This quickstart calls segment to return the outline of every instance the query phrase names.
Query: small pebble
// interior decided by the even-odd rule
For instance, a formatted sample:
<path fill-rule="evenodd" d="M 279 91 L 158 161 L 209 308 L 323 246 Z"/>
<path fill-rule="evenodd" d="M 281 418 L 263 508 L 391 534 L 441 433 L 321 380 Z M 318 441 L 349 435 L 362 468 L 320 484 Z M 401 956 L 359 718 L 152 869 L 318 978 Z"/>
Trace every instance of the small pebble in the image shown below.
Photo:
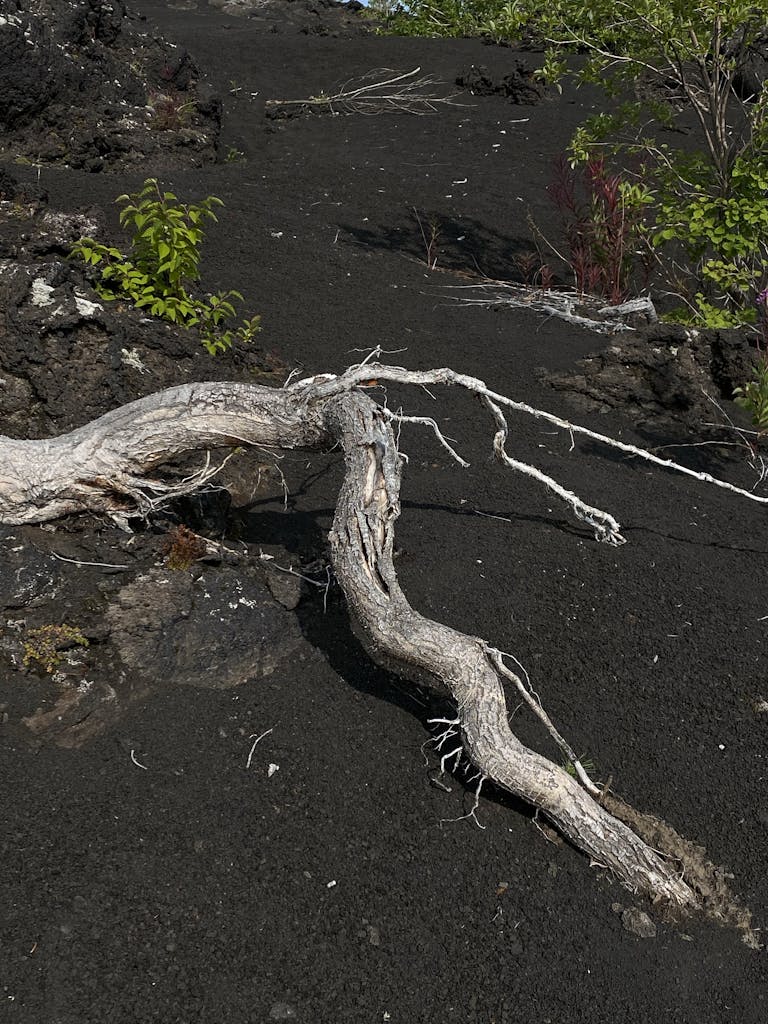
<path fill-rule="evenodd" d="M 621 914 L 622 924 L 625 930 L 642 938 L 655 938 L 657 933 L 656 927 L 649 915 L 635 907 L 630 907 Z"/>
<path fill-rule="evenodd" d="M 269 1017 L 272 1020 L 294 1020 L 298 1019 L 298 1013 L 296 1008 L 291 1004 L 283 1002 L 277 1002 L 270 1008 Z"/>

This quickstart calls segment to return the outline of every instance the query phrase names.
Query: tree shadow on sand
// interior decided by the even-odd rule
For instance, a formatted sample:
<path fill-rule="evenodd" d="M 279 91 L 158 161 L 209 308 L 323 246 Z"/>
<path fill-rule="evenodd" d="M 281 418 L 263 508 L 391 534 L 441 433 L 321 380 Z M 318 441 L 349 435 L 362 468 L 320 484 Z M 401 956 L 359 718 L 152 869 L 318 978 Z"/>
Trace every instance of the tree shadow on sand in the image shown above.
<path fill-rule="evenodd" d="M 397 253 L 424 264 L 428 268 L 463 274 L 475 278 L 498 280 L 520 284 L 538 284 L 536 277 L 547 260 L 537 252 L 534 242 L 526 235 L 509 236 L 472 218 L 456 218 L 437 211 L 414 206 L 408 209 L 403 223 L 371 226 L 341 225 L 343 235 L 353 244 L 369 250 Z M 564 280 L 553 278 L 552 285 L 565 286 Z"/>
<path fill-rule="evenodd" d="M 300 628 L 308 642 L 325 656 L 330 666 L 344 682 L 360 693 L 392 705 L 414 717 L 424 729 L 424 775 L 430 784 L 447 792 L 458 787 L 463 791 L 464 812 L 470 812 L 477 789 L 477 779 L 471 766 L 463 756 L 456 766 L 452 761 L 441 773 L 441 756 L 459 744 L 458 739 L 449 742 L 437 752 L 435 742 L 447 726 L 429 720 L 455 718 L 454 704 L 442 693 L 439 681 L 415 670 L 406 674 L 402 666 L 380 655 L 374 656 L 362 643 L 340 589 L 332 586 L 326 593 L 323 588 L 307 586 L 303 597 L 295 611 Z M 318 518 L 332 514 L 333 509 L 323 509 L 313 513 L 261 509 L 256 505 L 250 507 L 240 521 L 239 538 L 253 545 L 278 545 L 296 557 L 298 572 L 306 565 L 315 566 L 327 557 L 326 531 L 319 525 Z M 530 818 L 534 817 L 535 809 L 520 799 L 488 782 L 482 788 L 483 800 Z M 535 747 L 541 738 L 537 723 L 522 713 L 515 719 L 515 731 L 521 741 Z M 410 507 L 426 512 L 447 512 L 461 516 L 472 515 L 469 511 L 442 505 L 403 503 L 404 512 Z M 555 524 L 572 530 L 571 524 L 559 521 Z M 552 517 L 531 517 L 540 523 Z M 510 709 L 519 702 L 512 699 Z"/>

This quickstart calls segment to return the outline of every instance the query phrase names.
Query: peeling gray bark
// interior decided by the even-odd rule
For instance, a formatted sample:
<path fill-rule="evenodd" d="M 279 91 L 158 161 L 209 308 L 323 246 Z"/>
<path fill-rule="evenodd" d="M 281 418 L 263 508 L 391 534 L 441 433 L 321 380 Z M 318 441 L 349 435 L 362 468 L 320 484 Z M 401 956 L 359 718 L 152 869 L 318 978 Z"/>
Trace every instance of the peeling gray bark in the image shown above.
<path fill-rule="evenodd" d="M 197 383 L 169 389 L 116 410 L 64 436 L 49 440 L 16 440 L 0 437 L 0 523 L 40 523 L 71 512 L 96 511 L 122 518 L 143 512 L 172 488 L 147 476 L 166 459 L 185 452 L 242 444 L 274 449 L 343 450 L 347 466 L 330 537 L 334 569 L 351 609 L 372 646 L 390 658 L 439 678 L 455 700 L 464 751 L 486 779 L 537 807 L 561 833 L 599 865 L 609 868 L 628 889 L 690 909 L 701 905 L 696 891 L 682 878 L 678 864 L 658 854 L 558 765 L 523 745 L 509 728 L 503 685 L 488 643 L 423 617 L 410 606 L 399 585 L 392 558 L 402 462 L 390 422 L 391 418 L 358 386 L 387 368 L 357 367 L 340 378 L 318 377 L 280 389 L 224 383 Z"/>
<path fill-rule="evenodd" d="M 90 511 L 126 516 L 139 513 L 172 488 L 147 478 L 147 473 L 163 462 L 185 452 L 244 444 L 267 448 L 321 448 L 329 444 L 319 412 L 306 401 L 302 389 L 274 389 L 231 383 L 210 382 L 181 385 L 125 405 L 74 431 L 55 439 L 23 440 L 0 437 L 0 521 L 13 524 L 44 522 L 67 514 Z"/>
<path fill-rule="evenodd" d="M 696 904 L 695 894 L 679 876 L 679 869 L 647 846 L 632 830 L 610 814 L 562 768 L 522 744 L 511 731 L 502 682 L 490 658 L 487 643 L 421 616 L 410 606 L 399 585 L 393 563 L 394 525 L 399 515 L 400 460 L 389 421 L 373 401 L 357 391 L 332 399 L 326 407 L 326 421 L 344 449 L 347 468 L 330 536 L 334 568 L 353 613 L 363 625 L 374 646 L 389 656 L 440 678 L 456 701 L 464 748 L 470 760 L 488 780 L 539 808 L 559 831 L 597 863 L 610 869 L 628 889 L 689 907 Z"/>

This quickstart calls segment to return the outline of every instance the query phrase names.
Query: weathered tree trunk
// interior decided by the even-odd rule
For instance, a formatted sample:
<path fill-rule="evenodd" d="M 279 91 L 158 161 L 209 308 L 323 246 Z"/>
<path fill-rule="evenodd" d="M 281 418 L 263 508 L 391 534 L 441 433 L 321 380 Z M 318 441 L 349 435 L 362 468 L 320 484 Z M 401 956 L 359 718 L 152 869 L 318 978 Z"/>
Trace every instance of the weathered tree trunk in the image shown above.
<path fill-rule="evenodd" d="M 487 643 L 421 616 L 411 608 L 398 583 L 392 559 L 395 521 L 399 514 L 400 461 L 389 422 L 378 406 L 365 395 L 353 393 L 330 400 L 324 416 L 344 449 L 347 468 L 330 537 L 334 568 L 351 608 L 375 646 L 389 656 L 438 676 L 456 700 L 460 729 L 467 755 L 486 778 L 540 809 L 563 834 L 598 863 L 610 868 L 628 888 L 685 905 L 696 903 L 694 894 L 679 876 L 679 869 L 655 853 L 632 831 L 611 815 L 562 768 L 523 745 L 510 730 L 502 683 L 490 657 Z"/>
<path fill-rule="evenodd" d="M 375 377 L 423 383 L 428 376 L 392 368 L 360 365 L 340 377 L 321 376 L 278 389 L 223 383 L 198 383 L 172 388 L 122 407 L 66 435 L 50 440 L 0 439 L 0 522 L 37 524 L 71 512 L 98 511 L 122 519 L 143 514 L 169 495 L 192 490 L 200 476 L 173 486 L 145 475 L 169 458 L 183 452 L 242 444 L 271 449 L 343 450 L 347 466 L 330 537 L 334 569 L 351 608 L 372 645 L 387 656 L 439 678 L 457 702 L 456 728 L 465 752 L 483 778 L 528 801 L 591 860 L 610 869 L 627 888 L 686 908 L 700 905 L 699 893 L 684 879 L 679 863 L 658 853 L 604 807 L 586 778 L 587 789 L 553 762 L 522 745 L 509 728 L 502 677 L 517 678 L 500 670 L 499 654 L 485 642 L 424 618 L 411 608 L 398 583 L 392 557 L 402 461 L 391 426 L 393 414 L 379 406 L 358 386 Z M 609 528 L 595 518 L 603 515 L 561 489 L 563 498 L 609 540 L 619 537 L 617 523 Z M 484 394 L 497 420 L 496 452 L 505 461 L 503 417 L 486 390 Z M 451 371 L 432 371 L 430 381 L 468 384 Z"/>
<path fill-rule="evenodd" d="M 64 436 L 48 440 L 19 440 L 0 437 L 0 521 L 8 523 L 40 523 L 64 515 L 88 510 L 108 513 L 118 518 L 142 513 L 172 488 L 160 481 L 148 481 L 145 474 L 167 459 L 185 452 L 245 444 L 268 448 L 324 448 L 329 440 L 319 411 L 292 388 L 280 390 L 230 383 L 198 383 L 179 386 L 123 406 Z"/>

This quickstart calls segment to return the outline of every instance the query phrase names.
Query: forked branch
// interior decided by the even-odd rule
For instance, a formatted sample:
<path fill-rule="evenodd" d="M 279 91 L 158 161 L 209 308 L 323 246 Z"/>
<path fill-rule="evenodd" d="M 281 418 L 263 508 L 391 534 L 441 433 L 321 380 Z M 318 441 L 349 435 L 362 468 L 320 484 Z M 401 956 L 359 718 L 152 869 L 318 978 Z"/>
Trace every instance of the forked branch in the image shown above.
<path fill-rule="evenodd" d="M 389 69 L 377 69 L 355 79 L 351 79 L 334 92 L 320 94 L 301 99 L 268 99 L 264 105 L 269 112 L 285 108 L 298 107 L 319 110 L 324 109 L 331 113 L 376 115 L 388 112 L 422 115 L 436 112 L 441 106 L 456 105 L 455 99 L 456 93 L 445 94 L 440 80 L 430 75 L 418 76 L 421 69 L 418 67 L 408 72 L 399 72 Z"/>
<path fill-rule="evenodd" d="M 364 389 L 383 381 L 422 385 L 453 384 L 481 397 L 494 421 L 496 457 L 507 467 L 533 476 L 591 526 L 598 540 L 621 543 L 619 525 L 609 514 L 591 506 L 536 469 L 510 457 L 506 451 L 507 430 L 502 408 L 523 412 L 632 455 L 728 489 L 753 501 L 768 500 L 493 392 L 483 382 L 448 369 L 414 371 L 373 362 L 369 359 L 337 376 L 326 374 L 288 384 L 281 389 L 217 382 L 181 385 L 126 405 L 66 435 L 50 440 L 0 439 L 0 523 L 40 523 L 71 512 L 96 511 L 112 515 L 122 523 L 156 505 L 164 484 L 147 476 L 164 461 L 183 452 L 247 444 L 264 449 L 342 450 L 347 466 L 330 536 L 333 567 L 350 607 L 375 650 L 440 680 L 454 698 L 462 748 L 482 779 L 511 792 L 535 807 L 593 862 L 608 869 L 629 889 L 686 909 L 704 906 L 698 876 L 646 843 L 631 827 L 609 812 L 602 797 L 534 695 L 508 667 L 501 653 L 484 641 L 425 618 L 412 608 L 400 588 L 392 558 L 404 456 L 399 453 L 392 423 L 411 419 L 429 427 L 457 461 L 463 461 L 429 418 L 406 417 L 379 406 Z M 578 778 L 520 742 L 510 728 L 504 689 L 505 680 L 517 687 L 561 749 L 577 766 Z M 189 491 L 199 482 L 194 476 L 185 482 Z"/>

